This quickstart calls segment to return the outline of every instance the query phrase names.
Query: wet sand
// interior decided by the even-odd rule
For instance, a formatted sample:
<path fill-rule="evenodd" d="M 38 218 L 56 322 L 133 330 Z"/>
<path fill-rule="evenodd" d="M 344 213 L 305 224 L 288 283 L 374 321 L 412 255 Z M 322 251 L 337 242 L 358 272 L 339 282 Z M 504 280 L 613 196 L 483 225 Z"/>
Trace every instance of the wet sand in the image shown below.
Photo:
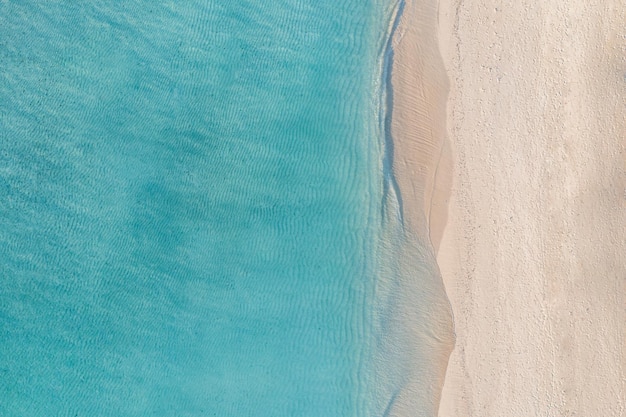
<path fill-rule="evenodd" d="M 391 78 L 393 104 L 390 130 L 393 141 L 393 171 L 401 196 L 403 216 L 403 233 L 407 242 L 392 256 L 401 260 L 396 268 L 403 278 L 402 290 L 394 301 L 397 306 L 394 322 L 389 328 L 400 329 L 389 339 L 399 341 L 392 350 L 402 352 L 399 360 L 414 359 L 401 364 L 407 378 L 385 412 L 386 416 L 436 415 L 448 360 L 454 341 L 451 311 L 436 263 L 436 249 L 445 223 L 446 193 L 433 193 L 436 176 L 445 184 L 446 172 L 438 173 L 440 166 L 450 174 L 450 165 L 441 161 L 446 129 L 446 103 L 448 82 L 443 61 L 438 49 L 437 30 L 438 9 L 436 0 L 410 0 L 403 3 L 399 23 L 392 39 L 393 60 Z"/>

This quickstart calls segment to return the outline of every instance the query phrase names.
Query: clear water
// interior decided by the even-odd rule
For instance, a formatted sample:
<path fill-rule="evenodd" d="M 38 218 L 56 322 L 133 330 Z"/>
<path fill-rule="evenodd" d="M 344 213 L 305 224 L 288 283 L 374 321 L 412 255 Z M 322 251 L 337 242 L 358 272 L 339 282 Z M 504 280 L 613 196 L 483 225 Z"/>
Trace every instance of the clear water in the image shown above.
<path fill-rule="evenodd" d="M 378 383 L 372 377 L 372 302 L 379 267 L 376 256 L 382 225 L 383 162 L 380 121 L 381 60 L 393 7 L 383 0 L 163 1 L 3 1 L 0 5 L 0 416 L 361 416 L 377 414 L 372 395 Z"/>
<path fill-rule="evenodd" d="M 376 226 L 377 159 L 371 95 L 385 10 L 381 5 L 359 1 L 291 1 L 274 2 L 99 2 L 92 6 L 73 2 L 5 2 L 0 5 L 1 75 L 0 162 L 0 326 L 0 414 L 4 416 L 203 416 L 352 415 L 360 403 L 364 306 L 373 277 L 370 259 Z"/>

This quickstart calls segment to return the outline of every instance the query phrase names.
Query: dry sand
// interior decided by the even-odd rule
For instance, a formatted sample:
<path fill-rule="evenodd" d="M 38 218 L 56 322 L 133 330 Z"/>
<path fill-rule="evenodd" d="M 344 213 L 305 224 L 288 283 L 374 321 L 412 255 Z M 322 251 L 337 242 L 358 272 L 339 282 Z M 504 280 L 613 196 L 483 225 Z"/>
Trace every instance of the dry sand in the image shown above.
<path fill-rule="evenodd" d="M 440 417 L 626 416 L 626 107 L 626 3 L 614 0 L 558 0 L 476 1 L 442 0 L 439 12 L 439 43 L 451 85 L 447 111 L 448 143 L 444 149 L 451 158 L 453 169 L 438 169 L 432 212 L 442 213 L 447 201 L 449 212 L 437 257 L 455 317 L 457 342 L 448 366 L 440 408 Z M 430 230 L 435 246 L 439 246 L 442 220 Z"/>

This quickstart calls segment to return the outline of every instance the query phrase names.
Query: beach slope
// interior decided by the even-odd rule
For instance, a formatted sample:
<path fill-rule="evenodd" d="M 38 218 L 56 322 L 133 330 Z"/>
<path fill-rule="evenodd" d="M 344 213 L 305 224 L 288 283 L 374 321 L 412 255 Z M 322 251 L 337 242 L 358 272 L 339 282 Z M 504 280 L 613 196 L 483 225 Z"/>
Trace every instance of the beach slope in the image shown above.
<path fill-rule="evenodd" d="M 446 165 L 440 161 L 445 137 L 445 116 L 448 85 L 444 64 L 438 48 L 437 32 L 438 4 L 436 0 L 399 1 L 396 18 L 392 23 L 391 42 L 387 47 L 386 62 L 391 63 L 390 88 L 387 92 L 387 105 L 391 104 L 391 117 L 385 122 L 388 136 L 387 160 L 391 166 L 394 182 L 389 192 L 396 195 L 400 230 L 390 234 L 386 241 L 390 246 L 388 259 L 398 261 L 392 263 L 384 275 L 383 283 L 396 275 L 399 280 L 389 304 L 393 305 L 391 314 L 385 314 L 385 345 L 390 358 L 394 358 L 400 376 L 395 379 L 399 384 L 384 412 L 384 416 L 434 416 L 437 412 L 445 371 L 454 340 L 451 310 L 436 262 L 436 245 L 431 238 L 431 229 L 437 237 L 445 220 L 445 210 L 437 210 L 437 215 L 432 217 L 433 189 L 439 167 Z M 393 367 L 386 366 L 385 374 Z M 393 242 L 403 242 L 394 247 Z"/>

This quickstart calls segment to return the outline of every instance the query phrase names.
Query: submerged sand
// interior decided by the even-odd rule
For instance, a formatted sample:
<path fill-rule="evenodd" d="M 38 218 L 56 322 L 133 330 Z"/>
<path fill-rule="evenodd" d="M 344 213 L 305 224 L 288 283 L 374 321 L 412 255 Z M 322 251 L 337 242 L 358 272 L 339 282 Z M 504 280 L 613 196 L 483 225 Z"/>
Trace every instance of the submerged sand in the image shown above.
<path fill-rule="evenodd" d="M 438 261 L 454 312 L 457 341 L 448 366 L 439 414 L 443 417 L 574 416 L 625 416 L 626 410 L 626 41 L 625 37 L 626 5 L 623 1 L 513 1 L 464 2 L 457 0 L 442 0 L 439 12 L 439 42 L 450 80 L 450 95 L 447 109 L 448 151 L 453 165 L 451 170 L 440 169 L 436 187 L 439 205 L 447 199 L 449 211 L 438 254 Z"/>

